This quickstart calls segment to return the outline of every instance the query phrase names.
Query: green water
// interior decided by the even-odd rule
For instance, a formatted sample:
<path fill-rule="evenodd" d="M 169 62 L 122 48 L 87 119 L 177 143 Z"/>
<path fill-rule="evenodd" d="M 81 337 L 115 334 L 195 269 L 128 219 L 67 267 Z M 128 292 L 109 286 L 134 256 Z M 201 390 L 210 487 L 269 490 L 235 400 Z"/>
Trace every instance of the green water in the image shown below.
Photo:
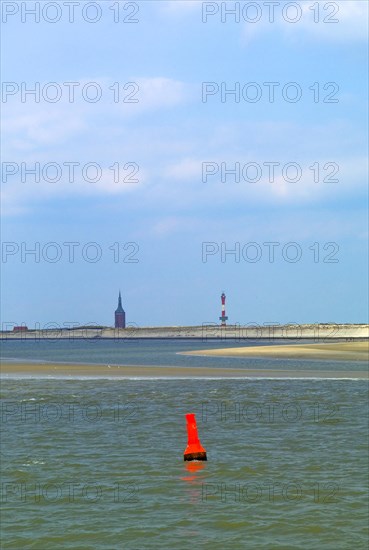
<path fill-rule="evenodd" d="M 231 549 L 367 549 L 368 503 L 368 382 L 360 380 L 84 380 L 4 379 L 2 383 L 2 448 L 2 549 L 70 549 Z M 185 412 L 195 412 L 201 441 L 207 451 L 208 461 L 192 472 L 190 464 L 182 462 L 186 442 Z"/>

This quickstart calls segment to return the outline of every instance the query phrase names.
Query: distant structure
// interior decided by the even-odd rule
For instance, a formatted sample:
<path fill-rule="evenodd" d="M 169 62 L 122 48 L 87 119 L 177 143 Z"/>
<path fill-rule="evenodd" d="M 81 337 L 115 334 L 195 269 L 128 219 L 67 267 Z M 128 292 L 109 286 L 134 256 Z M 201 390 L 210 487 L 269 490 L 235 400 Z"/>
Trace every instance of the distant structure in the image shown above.
<path fill-rule="evenodd" d="M 125 328 L 126 326 L 125 311 L 123 310 L 121 296 L 121 292 L 119 291 L 118 303 L 118 307 L 115 311 L 115 328 Z"/>
<path fill-rule="evenodd" d="M 28 327 L 24 325 L 20 325 L 22 326 L 14 326 L 13 329 L 14 332 L 24 332 L 28 331 Z"/>
<path fill-rule="evenodd" d="M 224 292 L 223 292 L 221 296 L 221 315 L 219 318 L 219 319 L 221 322 L 221 326 L 226 326 L 226 322 L 228 319 L 228 317 L 226 315 L 225 306 L 226 296 Z"/>

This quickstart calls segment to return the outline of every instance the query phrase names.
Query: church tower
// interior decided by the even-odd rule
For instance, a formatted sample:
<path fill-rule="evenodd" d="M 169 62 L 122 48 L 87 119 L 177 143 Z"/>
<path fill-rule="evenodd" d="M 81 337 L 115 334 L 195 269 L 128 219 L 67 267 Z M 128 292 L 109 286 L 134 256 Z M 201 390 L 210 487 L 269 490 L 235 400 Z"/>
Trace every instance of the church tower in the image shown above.
<path fill-rule="evenodd" d="M 126 328 L 125 312 L 123 309 L 122 305 L 121 294 L 119 290 L 118 306 L 116 310 L 115 311 L 115 328 Z"/>

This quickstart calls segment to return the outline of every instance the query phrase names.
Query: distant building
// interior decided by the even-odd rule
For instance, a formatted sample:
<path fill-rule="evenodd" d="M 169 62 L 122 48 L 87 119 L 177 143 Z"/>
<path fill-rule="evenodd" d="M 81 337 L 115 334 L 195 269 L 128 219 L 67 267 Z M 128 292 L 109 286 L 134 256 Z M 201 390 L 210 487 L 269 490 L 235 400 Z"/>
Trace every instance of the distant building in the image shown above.
<path fill-rule="evenodd" d="M 116 310 L 115 311 L 115 328 L 125 328 L 126 326 L 125 311 L 123 310 L 121 297 L 121 293 L 119 292 L 118 302 L 118 306 Z"/>
<path fill-rule="evenodd" d="M 23 332 L 28 331 L 28 327 L 24 325 L 20 326 L 14 326 L 13 328 L 13 332 Z"/>

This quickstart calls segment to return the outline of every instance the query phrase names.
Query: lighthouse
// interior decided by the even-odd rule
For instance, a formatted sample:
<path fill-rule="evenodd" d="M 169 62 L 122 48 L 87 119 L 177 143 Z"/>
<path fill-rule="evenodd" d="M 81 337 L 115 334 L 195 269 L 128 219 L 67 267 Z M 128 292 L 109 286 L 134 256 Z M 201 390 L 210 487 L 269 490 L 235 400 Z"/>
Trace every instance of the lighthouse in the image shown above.
<path fill-rule="evenodd" d="M 226 322 L 228 319 L 228 317 L 226 315 L 225 305 L 226 297 L 225 293 L 223 292 L 221 295 L 221 315 L 219 318 L 219 319 L 221 322 L 221 326 L 226 326 Z"/>
<path fill-rule="evenodd" d="M 118 305 L 118 306 L 115 312 L 115 328 L 126 328 L 125 312 L 122 306 L 121 294 L 119 290 Z"/>

